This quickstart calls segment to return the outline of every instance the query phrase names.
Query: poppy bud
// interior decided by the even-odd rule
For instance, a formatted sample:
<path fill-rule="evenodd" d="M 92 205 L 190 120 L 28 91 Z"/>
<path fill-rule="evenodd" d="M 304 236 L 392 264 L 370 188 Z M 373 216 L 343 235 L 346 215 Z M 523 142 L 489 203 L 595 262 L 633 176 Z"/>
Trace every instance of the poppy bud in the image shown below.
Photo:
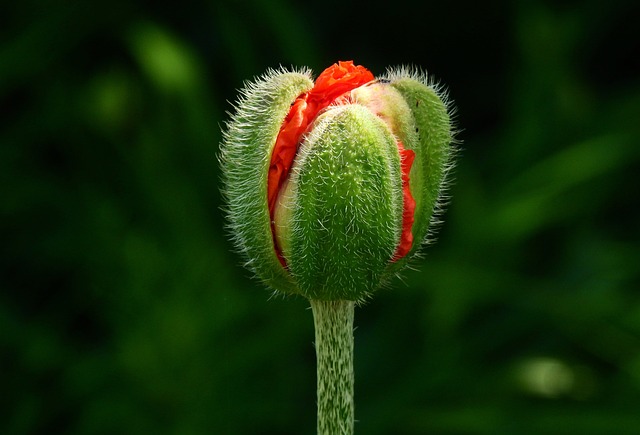
<path fill-rule="evenodd" d="M 452 134 L 448 105 L 424 76 L 404 69 L 390 72 L 378 80 L 366 69 L 349 61 L 335 64 L 323 72 L 314 83 L 308 71 L 272 71 L 245 87 L 225 130 L 220 156 L 229 225 L 236 245 L 247 261 L 247 266 L 268 285 L 281 292 L 301 294 L 311 299 L 361 301 L 400 270 L 420 248 L 427 236 L 450 163 Z"/>

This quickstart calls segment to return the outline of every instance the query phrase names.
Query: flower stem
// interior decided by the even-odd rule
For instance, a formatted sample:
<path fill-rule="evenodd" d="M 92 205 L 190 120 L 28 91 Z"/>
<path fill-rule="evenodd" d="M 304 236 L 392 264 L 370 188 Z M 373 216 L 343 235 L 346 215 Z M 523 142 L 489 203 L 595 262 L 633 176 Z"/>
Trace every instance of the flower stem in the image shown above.
<path fill-rule="evenodd" d="M 317 435 L 352 435 L 354 431 L 354 413 L 353 388 L 354 384 L 353 363 L 353 335 L 354 301 L 332 301 L 310 300 L 313 313 L 315 329 L 315 344 L 317 360 Z"/>

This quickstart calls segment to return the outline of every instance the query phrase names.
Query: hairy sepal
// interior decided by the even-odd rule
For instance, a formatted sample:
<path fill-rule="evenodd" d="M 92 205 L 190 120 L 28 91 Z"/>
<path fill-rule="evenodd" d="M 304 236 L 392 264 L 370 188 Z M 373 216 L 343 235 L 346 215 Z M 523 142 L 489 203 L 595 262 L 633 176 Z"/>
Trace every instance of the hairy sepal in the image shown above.
<path fill-rule="evenodd" d="M 403 210 L 400 160 L 396 140 L 387 125 L 363 105 L 335 106 L 319 116 L 300 148 L 293 167 L 289 182 L 282 193 L 283 202 L 278 206 L 286 209 L 282 220 L 276 219 L 277 225 L 288 229 L 282 249 L 291 273 L 302 294 L 311 299 L 363 301 L 383 283 L 385 271 L 399 242 Z"/>
<path fill-rule="evenodd" d="M 412 229 L 414 237 L 414 244 L 408 255 L 399 261 L 389 265 L 389 273 L 396 273 L 419 251 L 433 230 L 437 215 L 441 212 L 443 192 L 446 186 L 446 178 L 450 169 L 454 150 L 452 146 L 453 132 L 448 102 L 446 98 L 433 83 L 430 83 L 425 75 L 406 69 L 401 69 L 387 73 L 385 79 L 389 81 L 389 85 L 402 96 L 410 112 L 410 118 L 397 133 L 407 148 L 415 151 L 416 157 L 410 175 L 410 188 L 416 203 L 415 220 Z"/>
<path fill-rule="evenodd" d="M 267 285 L 279 291 L 287 293 L 297 293 L 298 289 L 289 274 L 279 261 L 274 249 L 269 212 L 267 204 L 267 175 L 273 148 L 282 123 L 290 108 L 291 103 L 300 95 L 313 87 L 313 81 L 309 71 L 290 72 L 283 69 L 275 71 L 271 71 L 254 81 L 246 84 L 235 107 L 235 112 L 226 126 L 219 156 L 222 169 L 226 207 L 230 231 L 237 249 L 245 259 L 247 266 Z"/>

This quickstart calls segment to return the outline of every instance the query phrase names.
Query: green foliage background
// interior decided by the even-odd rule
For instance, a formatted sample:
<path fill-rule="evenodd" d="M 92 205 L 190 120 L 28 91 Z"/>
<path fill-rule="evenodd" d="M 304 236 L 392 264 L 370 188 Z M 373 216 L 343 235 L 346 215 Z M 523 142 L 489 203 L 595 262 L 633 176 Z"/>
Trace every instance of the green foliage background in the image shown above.
<path fill-rule="evenodd" d="M 640 169 L 640 43 L 637 31 L 640 9 L 634 0 L 593 1 L 441 2 L 423 6 L 398 3 L 296 2 L 289 0 L 217 1 L 192 3 L 125 1 L 61 2 L 28 0 L 0 5 L 0 259 L 0 434 L 309 434 L 315 431 L 315 363 L 311 314 L 305 300 L 272 298 L 240 265 L 224 232 L 216 155 L 225 114 L 243 81 L 280 65 L 309 66 L 317 73 L 337 60 L 352 59 L 380 75 L 388 65 L 419 64 L 447 85 L 456 106 L 462 144 L 450 206 L 438 239 L 417 267 L 356 312 L 356 430 L 362 434 L 640 434 L 640 270 L 638 180 Z"/>

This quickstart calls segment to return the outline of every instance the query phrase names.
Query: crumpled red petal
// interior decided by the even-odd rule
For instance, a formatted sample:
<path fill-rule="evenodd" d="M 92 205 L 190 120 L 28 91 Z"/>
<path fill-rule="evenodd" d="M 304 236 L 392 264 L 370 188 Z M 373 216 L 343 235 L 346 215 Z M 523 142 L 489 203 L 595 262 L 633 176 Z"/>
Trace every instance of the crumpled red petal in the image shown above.
<path fill-rule="evenodd" d="M 403 203 L 403 215 L 402 230 L 399 245 L 393 257 L 392 261 L 397 261 L 407 255 L 410 251 L 413 245 L 413 239 L 412 226 L 414 222 L 414 218 L 416 203 L 410 191 L 409 180 L 410 182 L 409 174 L 415 158 L 415 151 L 404 148 L 404 144 L 398 140 L 397 143 L 400 154 L 402 175 Z"/>
<path fill-rule="evenodd" d="M 272 219 L 278 194 L 281 187 L 288 174 L 296 154 L 301 136 L 307 128 L 309 119 L 305 112 L 308 106 L 306 101 L 308 94 L 303 94 L 296 99 L 284 121 L 278 136 L 272 153 L 271 162 L 268 175 L 268 190 L 267 195 L 268 201 L 268 205 Z"/>
<path fill-rule="evenodd" d="M 310 100 L 324 106 L 328 105 L 339 96 L 358 87 L 374 80 L 375 79 L 372 73 L 364 67 L 359 65 L 354 65 L 352 61 L 341 61 L 323 71 L 317 79 L 313 88 L 310 93 Z"/>

